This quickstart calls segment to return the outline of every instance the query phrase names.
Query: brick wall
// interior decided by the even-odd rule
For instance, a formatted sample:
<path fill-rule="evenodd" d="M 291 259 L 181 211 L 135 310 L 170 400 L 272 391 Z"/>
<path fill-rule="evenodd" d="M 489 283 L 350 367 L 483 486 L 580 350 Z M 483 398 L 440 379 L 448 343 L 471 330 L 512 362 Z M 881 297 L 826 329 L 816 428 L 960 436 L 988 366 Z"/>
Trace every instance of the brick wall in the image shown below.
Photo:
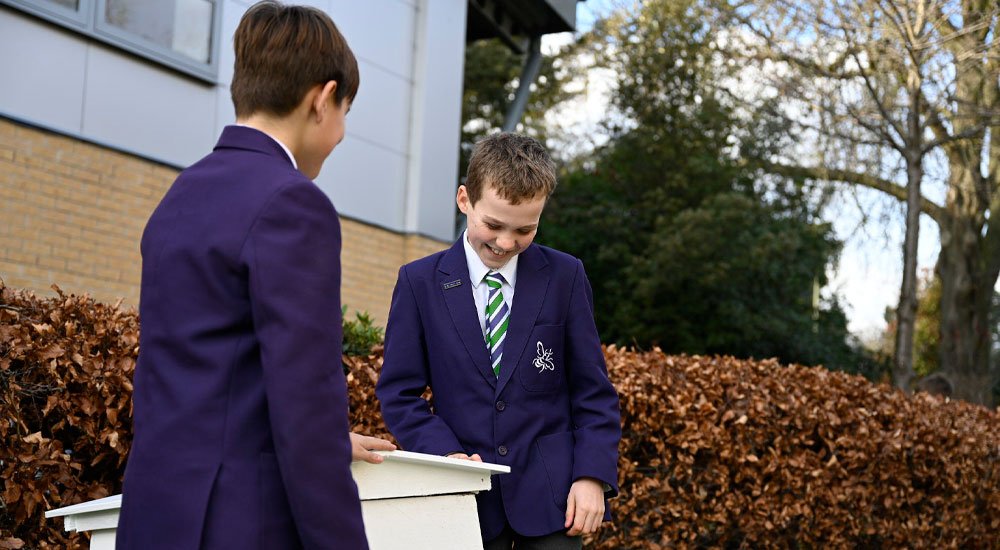
<path fill-rule="evenodd" d="M 380 325 L 384 326 L 388 315 L 392 291 L 396 281 L 399 267 L 405 263 L 444 249 L 451 244 L 416 235 L 402 235 L 342 217 L 342 234 L 343 238 L 342 257 L 343 270 L 342 281 L 342 301 L 351 311 L 361 310 L 370 312 Z"/>
<path fill-rule="evenodd" d="M 100 301 L 113 302 L 120 298 L 128 305 L 138 305 L 140 270 L 139 242 L 144 223 L 178 173 L 175 169 L 130 155 L 0 118 L 0 276 L 8 286 L 33 290 L 40 294 L 51 294 L 50 285 L 57 284 L 67 293 L 88 293 Z M 404 235 L 349 219 L 342 219 L 344 245 L 342 253 L 343 265 L 342 300 L 352 310 L 368 310 L 380 325 L 384 326 L 397 271 L 400 264 L 444 248 L 450 244 L 417 235 Z"/>

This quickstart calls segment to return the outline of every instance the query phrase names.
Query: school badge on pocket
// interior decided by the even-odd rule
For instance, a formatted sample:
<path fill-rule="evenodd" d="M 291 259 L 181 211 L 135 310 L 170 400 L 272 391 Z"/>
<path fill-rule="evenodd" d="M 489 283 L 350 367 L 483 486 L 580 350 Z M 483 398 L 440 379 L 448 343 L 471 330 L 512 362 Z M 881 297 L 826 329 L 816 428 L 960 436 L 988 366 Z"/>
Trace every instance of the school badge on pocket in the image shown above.
<path fill-rule="evenodd" d="M 538 341 L 536 345 L 537 355 L 532 364 L 539 370 L 539 373 L 549 370 L 554 371 L 555 369 L 553 361 L 553 353 L 552 349 L 546 350 L 542 342 Z"/>

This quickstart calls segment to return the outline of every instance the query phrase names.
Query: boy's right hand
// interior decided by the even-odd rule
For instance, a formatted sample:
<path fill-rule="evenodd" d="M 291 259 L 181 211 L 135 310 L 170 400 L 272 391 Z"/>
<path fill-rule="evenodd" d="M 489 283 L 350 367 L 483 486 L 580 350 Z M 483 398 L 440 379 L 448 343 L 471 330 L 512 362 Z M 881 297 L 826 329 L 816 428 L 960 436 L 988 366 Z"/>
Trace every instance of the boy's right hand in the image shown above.
<path fill-rule="evenodd" d="M 468 455 L 464 453 L 453 453 L 446 455 L 447 457 L 478 462 L 483 462 L 479 454 Z"/>

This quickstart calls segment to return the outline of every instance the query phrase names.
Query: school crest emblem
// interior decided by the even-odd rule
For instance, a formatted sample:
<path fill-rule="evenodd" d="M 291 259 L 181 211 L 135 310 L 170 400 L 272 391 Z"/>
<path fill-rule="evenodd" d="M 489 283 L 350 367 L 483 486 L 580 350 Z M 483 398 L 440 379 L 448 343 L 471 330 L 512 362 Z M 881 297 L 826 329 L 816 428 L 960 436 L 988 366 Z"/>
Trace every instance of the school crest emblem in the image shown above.
<path fill-rule="evenodd" d="M 553 349 L 546 349 L 541 341 L 538 341 L 536 345 L 537 356 L 534 358 L 533 363 L 534 367 L 538 369 L 540 374 L 547 370 L 551 371 L 555 370 L 553 359 Z"/>

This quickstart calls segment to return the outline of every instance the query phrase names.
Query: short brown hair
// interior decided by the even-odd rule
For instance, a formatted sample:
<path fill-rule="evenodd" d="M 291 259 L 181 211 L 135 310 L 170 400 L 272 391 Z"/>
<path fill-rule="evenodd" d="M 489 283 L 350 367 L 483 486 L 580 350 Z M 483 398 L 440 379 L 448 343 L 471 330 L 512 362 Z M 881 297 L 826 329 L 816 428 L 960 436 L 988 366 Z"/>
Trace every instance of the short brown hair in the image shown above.
<path fill-rule="evenodd" d="M 311 87 L 331 81 L 337 81 L 335 100 L 339 105 L 345 98 L 353 101 L 358 89 L 360 78 L 356 59 L 343 36 L 327 14 L 315 8 L 303 6 L 286 6 L 276 1 L 266 0 L 255 4 L 244 14 L 234 35 L 235 64 L 231 92 L 237 118 L 260 112 L 281 116 L 287 115 L 294 110 Z"/>
<path fill-rule="evenodd" d="M 475 144 L 470 160 L 465 184 L 471 204 L 477 203 L 487 185 L 492 186 L 496 191 L 498 196 L 514 204 L 541 196 L 548 198 L 553 192 L 557 184 L 555 166 L 545 148 L 536 140 L 530 137 L 510 132 L 502 132 L 483 138 Z"/>

